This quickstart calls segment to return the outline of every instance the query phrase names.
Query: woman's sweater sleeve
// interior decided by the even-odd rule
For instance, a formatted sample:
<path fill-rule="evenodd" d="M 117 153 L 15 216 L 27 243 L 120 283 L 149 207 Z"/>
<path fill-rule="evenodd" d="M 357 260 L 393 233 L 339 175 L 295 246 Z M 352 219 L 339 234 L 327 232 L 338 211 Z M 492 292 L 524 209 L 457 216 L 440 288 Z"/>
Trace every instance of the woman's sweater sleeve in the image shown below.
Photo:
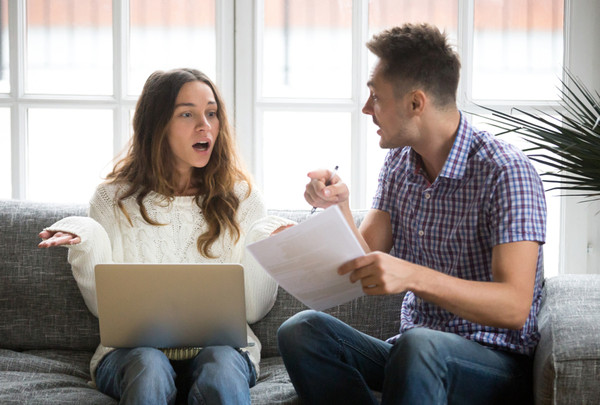
<path fill-rule="evenodd" d="M 90 217 L 67 217 L 58 221 L 45 230 L 56 232 L 68 232 L 80 237 L 81 242 L 77 244 L 67 246 L 69 249 L 68 260 L 71 265 L 73 274 L 81 293 L 88 308 L 94 316 L 98 317 L 96 296 L 95 273 L 94 274 L 95 265 L 99 263 L 113 263 L 111 245 L 109 237 L 106 231 L 99 221 L 101 216 L 97 209 L 97 196 L 95 195 L 90 204 Z"/>
<path fill-rule="evenodd" d="M 275 216 L 268 216 L 261 196 L 254 190 L 245 202 L 248 206 L 248 218 L 244 221 L 251 224 L 246 232 L 244 247 L 244 252 L 242 254 L 242 265 L 244 265 L 246 305 L 246 314 L 248 323 L 251 324 L 256 322 L 263 318 L 270 310 L 274 304 L 276 299 L 278 285 L 254 258 L 245 248 L 246 246 L 270 236 L 271 233 L 282 226 L 294 224 L 296 223 L 287 219 Z"/>

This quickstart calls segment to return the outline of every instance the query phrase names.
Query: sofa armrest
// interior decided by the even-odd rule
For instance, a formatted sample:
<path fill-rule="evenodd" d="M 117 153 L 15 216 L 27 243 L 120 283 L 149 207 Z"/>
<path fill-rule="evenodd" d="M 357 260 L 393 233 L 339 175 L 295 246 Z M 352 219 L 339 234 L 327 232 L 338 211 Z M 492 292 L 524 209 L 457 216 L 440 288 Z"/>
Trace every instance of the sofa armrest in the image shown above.
<path fill-rule="evenodd" d="M 573 404 L 596 403 L 600 395 L 600 321 L 600 275 L 562 275 L 545 280 L 543 297 L 538 318 L 541 337 L 534 357 L 534 392 L 536 404 Z"/>

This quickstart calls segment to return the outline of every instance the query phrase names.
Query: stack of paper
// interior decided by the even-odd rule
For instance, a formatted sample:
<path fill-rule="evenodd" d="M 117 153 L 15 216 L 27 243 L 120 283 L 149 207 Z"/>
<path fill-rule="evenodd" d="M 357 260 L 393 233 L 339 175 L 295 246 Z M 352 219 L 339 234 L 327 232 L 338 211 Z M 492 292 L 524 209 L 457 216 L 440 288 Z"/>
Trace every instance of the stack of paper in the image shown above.
<path fill-rule="evenodd" d="M 342 264 L 365 254 L 338 206 L 333 206 L 320 213 L 312 216 L 305 221 L 273 236 L 248 246 L 249 251 L 271 276 L 287 291 L 307 306 L 316 310 L 324 310 L 364 295 L 360 282 L 352 284 L 349 280 L 349 275 L 340 276 L 336 271 Z"/>

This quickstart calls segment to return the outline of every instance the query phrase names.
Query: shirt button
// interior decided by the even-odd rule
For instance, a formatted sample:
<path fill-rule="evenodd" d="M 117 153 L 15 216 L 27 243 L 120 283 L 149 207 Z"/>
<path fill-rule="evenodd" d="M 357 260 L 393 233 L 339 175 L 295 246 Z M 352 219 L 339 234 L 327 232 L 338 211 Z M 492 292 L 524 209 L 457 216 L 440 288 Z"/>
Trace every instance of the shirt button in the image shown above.
<path fill-rule="evenodd" d="M 424 235 L 424 231 L 423 230 L 419 230 L 418 233 L 419 236 L 423 236 Z"/>
<path fill-rule="evenodd" d="M 426 193 L 425 196 L 426 199 L 430 199 L 431 195 L 430 193 Z"/>

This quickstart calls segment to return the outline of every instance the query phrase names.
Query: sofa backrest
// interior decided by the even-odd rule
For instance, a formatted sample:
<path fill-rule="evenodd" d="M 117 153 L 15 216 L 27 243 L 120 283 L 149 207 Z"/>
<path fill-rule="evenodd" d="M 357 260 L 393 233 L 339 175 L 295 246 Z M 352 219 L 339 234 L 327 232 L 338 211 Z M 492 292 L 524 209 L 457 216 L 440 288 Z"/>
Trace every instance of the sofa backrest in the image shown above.
<path fill-rule="evenodd" d="M 49 226 L 59 219 L 72 215 L 86 215 L 86 207 L 81 205 L 51 204 L 13 200 L 0 202 L 0 347 L 15 350 L 40 349 L 60 349 L 93 350 L 99 342 L 97 319 L 88 311 L 71 272 L 71 268 L 67 261 L 67 249 L 63 248 L 41 249 L 36 246 L 40 241 L 38 234 L 44 227 Z"/>
<path fill-rule="evenodd" d="M 86 215 L 87 207 L 83 205 L 53 204 L 26 201 L 0 200 L 0 348 L 16 350 L 41 349 L 61 349 L 94 350 L 99 342 L 98 321 L 88 310 L 78 289 L 67 260 L 67 248 L 40 249 L 36 246 L 40 240 L 37 235 L 42 229 L 67 216 L 76 215 Z M 398 332 L 401 296 L 387 297 L 363 297 L 349 303 L 333 308 L 327 312 L 368 334 L 382 338 L 392 336 Z M 278 355 L 276 333 L 281 323 L 306 307 L 280 287 L 276 304 L 266 317 L 251 326 L 263 345 L 262 356 L 267 357 Z M 301 223 L 307 216 L 308 211 L 296 210 L 270 210 L 270 214 L 286 217 Z M 355 211 L 356 222 L 360 224 L 366 211 Z"/>

